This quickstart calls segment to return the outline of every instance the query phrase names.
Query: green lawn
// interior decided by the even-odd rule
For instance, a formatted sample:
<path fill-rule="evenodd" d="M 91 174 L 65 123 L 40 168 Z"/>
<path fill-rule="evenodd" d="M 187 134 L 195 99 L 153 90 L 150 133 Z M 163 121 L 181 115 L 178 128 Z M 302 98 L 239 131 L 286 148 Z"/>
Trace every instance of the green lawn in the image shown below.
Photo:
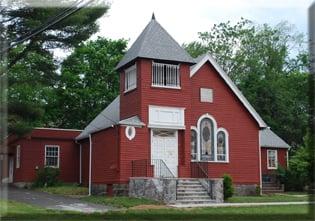
<path fill-rule="evenodd" d="M 93 203 L 101 204 L 106 205 L 113 205 L 111 206 L 122 208 L 122 207 L 127 208 L 128 208 L 141 205 L 158 205 L 162 203 L 156 201 L 143 198 L 122 197 L 114 197 L 96 196 L 90 196 L 82 198 L 82 200 Z"/>
<path fill-rule="evenodd" d="M 10 201 L 7 204 L 8 208 L 8 212 L 4 213 L 6 201 L 0 201 L 0 209 L 3 220 L 82 220 L 138 220 L 136 221 L 145 220 L 214 220 L 218 221 L 231 220 L 241 221 L 242 220 L 269 220 L 293 220 L 306 221 L 313 220 L 311 216 L 308 213 L 308 205 L 276 206 L 246 207 L 241 207 L 237 208 L 233 207 L 227 208 L 206 208 L 184 209 L 175 209 L 171 208 L 159 209 L 126 209 L 126 210 L 110 212 L 105 214 L 82 214 L 74 212 L 67 212 L 42 209 L 24 204 Z"/>
<path fill-rule="evenodd" d="M 86 187 L 82 187 L 75 184 L 64 184 L 60 186 L 50 187 L 35 188 L 35 190 L 41 191 L 53 194 L 63 195 L 68 196 L 83 196 L 88 194 L 88 188 Z"/>
<path fill-rule="evenodd" d="M 304 193 L 303 194 L 299 193 L 291 194 L 293 193 L 284 193 L 282 194 L 276 194 L 257 196 L 232 196 L 234 197 L 228 199 L 227 202 L 232 203 L 240 203 L 259 202 L 294 202 L 309 201 L 310 197 L 310 196 Z"/>

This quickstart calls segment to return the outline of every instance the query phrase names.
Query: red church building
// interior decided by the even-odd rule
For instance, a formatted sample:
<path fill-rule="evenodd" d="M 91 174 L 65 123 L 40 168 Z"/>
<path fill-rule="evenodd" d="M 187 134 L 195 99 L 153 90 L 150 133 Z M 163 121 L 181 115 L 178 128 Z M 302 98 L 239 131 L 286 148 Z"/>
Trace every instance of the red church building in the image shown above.
<path fill-rule="evenodd" d="M 255 194 L 263 188 L 263 182 L 270 190 L 277 190 L 275 172 L 278 166 L 286 167 L 287 163 L 289 145 L 274 133 L 263 120 L 228 76 L 211 55 L 206 54 L 194 59 L 172 38 L 153 16 L 152 19 L 116 67 L 120 76 L 120 95 L 79 133 L 71 141 L 76 148 L 68 152 L 74 158 L 63 164 L 73 164 L 72 166 L 60 167 L 66 175 L 62 178 L 69 179 L 73 176 L 78 177 L 72 180 L 90 187 L 90 193 L 105 193 L 109 195 L 128 194 L 132 196 L 142 196 L 160 199 L 171 202 L 175 201 L 196 200 L 196 192 L 190 196 L 185 190 L 199 190 L 210 197 L 199 194 L 204 201 L 211 200 L 221 201 L 221 196 L 216 195 L 222 185 L 222 175 L 227 174 L 232 176 L 237 194 Z M 43 149 L 45 140 L 38 144 L 42 148 L 40 154 L 44 156 Z M 37 151 L 34 146 L 27 151 Z M 59 165 L 63 165 L 62 158 Z"/>

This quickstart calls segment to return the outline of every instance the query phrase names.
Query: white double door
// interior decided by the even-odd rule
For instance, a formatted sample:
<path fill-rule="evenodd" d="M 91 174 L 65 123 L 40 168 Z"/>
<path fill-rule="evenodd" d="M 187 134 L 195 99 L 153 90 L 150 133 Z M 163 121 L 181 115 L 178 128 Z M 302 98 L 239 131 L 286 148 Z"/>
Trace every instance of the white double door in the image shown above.
<path fill-rule="evenodd" d="M 151 164 L 154 165 L 154 177 L 160 177 L 167 176 L 167 168 L 165 168 L 163 164 L 165 164 L 173 175 L 176 177 L 178 176 L 178 134 L 177 130 L 157 129 L 151 129 Z"/>

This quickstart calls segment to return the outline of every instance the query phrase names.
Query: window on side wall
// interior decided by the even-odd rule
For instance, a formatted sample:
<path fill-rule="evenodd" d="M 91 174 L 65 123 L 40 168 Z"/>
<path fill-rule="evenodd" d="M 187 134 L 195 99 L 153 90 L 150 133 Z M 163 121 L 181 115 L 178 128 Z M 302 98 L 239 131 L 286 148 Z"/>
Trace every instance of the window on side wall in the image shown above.
<path fill-rule="evenodd" d="M 267 150 L 267 168 L 270 169 L 277 169 L 278 167 L 277 150 Z"/>
<path fill-rule="evenodd" d="M 132 90 L 136 88 L 137 86 L 137 75 L 136 64 L 133 65 L 127 69 L 125 71 L 125 92 L 131 91 Z"/>
<path fill-rule="evenodd" d="M 45 166 L 50 167 L 54 167 L 59 168 L 59 148 L 60 150 L 59 146 L 55 145 L 46 145 L 45 148 Z"/>

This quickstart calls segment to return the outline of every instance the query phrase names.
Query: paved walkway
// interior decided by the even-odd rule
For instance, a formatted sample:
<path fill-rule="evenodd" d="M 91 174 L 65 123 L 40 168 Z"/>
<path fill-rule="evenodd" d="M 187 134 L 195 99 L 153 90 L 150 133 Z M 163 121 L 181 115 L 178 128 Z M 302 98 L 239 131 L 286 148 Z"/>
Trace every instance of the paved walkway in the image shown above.
<path fill-rule="evenodd" d="M 209 204 L 180 204 L 170 205 L 171 207 L 180 208 L 184 208 L 203 207 L 246 207 L 263 206 L 282 205 L 304 205 L 315 204 L 315 202 L 310 202 L 304 201 L 306 202 L 270 202 L 252 203 L 225 203 L 213 204 L 215 203 Z"/>
<path fill-rule="evenodd" d="M 85 202 L 79 199 L 57 195 L 26 189 L 21 189 L 13 187 L 8 187 L 8 199 L 33 205 L 38 206 L 44 208 L 58 210 L 77 211 L 85 213 L 102 212 L 106 212 L 110 210 L 116 210 L 116 208 L 110 206 L 106 206 L 90 203 Z"/>

